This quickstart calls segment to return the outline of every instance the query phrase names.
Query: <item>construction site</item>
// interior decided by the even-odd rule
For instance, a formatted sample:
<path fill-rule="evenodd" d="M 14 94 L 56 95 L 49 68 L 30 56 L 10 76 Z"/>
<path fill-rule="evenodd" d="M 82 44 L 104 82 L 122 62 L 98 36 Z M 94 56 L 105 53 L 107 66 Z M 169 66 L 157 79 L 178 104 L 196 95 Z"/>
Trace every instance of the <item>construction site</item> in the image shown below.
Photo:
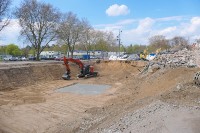
<path fill-rule="evenodd" d="M 77 78 L 77 74 L 81 72 L 78 63 L 69 62 L 70 72 L 70 80 L 64 80 L 61 76 L 66 72 L 66 68 L 62 61 L 52 62 L 25 62 L 15 63 L 9 62 L 1 63 L 0 68 L 0 133 L 7 133 L 72 133 L 76 132 L 105 133 L 121 132 L 128 133 L 199 133 L 200 129 L 200 92 L 198 76 L 199 69 L 197 55 L 198 51 L 193 51 L 185 49 L 172 53 L 157 55 L 155 59 L 151 61 L 107 61 L 103 60 L 93 61 L 85 61 L 82 63 L 92 65 L 98 73 L 95 77 L 89 77 Z M 197 72 L 196 79 L 194 77 Z"/>

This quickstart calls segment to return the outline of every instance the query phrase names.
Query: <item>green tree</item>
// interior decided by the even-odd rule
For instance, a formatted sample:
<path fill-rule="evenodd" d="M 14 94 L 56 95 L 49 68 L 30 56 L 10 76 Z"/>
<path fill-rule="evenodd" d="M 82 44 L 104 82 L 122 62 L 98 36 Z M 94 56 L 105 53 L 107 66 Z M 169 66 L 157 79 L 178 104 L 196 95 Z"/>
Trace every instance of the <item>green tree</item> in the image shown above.
<path fill-rule="evenodd" d="M 133 53 L 133 45 L 132 44 L 128 46 L 127 47 L 127 53 L 130 53 L 128 54 Z"/>
<path fill-rule="evenodd" d="M 35 58 L 36 53 L 34 48 L 32 48 L 30 49 L 28 54 L 30 54 L 34 56 Z"/>
<path fill-rule="evenodd" d="M 109 49 L 108 43 L 104 40 L 102 39 L 100 39 L 96 44 L 95 48 L 96 46 L 96 50 L 108 51 Z"/>
<path fill-rule="evenodd" d="M 134 44 L 132 47 L 133 54 L 134 53 L 139 54 L 139 53 L 144 51 L 146 48 L 146 46 L 144 45 Z"/>
<path fill-rule="evenodd" d="M 6 47 L 8 46 L 0 46 L 0 54 L 6 54 Z"/>
<path fill-rule="evenodd" d="M 22 53 L 23 56 L 28 57 L 28 55 L 31 49 L 31 46 L 27 45 L 26 47 L 21 49 Z"/>
<path fill-rule="evenodd" d="M 127 51 L 125 46 L 121 44 L 120 48 L 120 52 L 126 52 Z"/>
<path fill-rule="evenodd" d="M 14 56 L 18 56 L 21 55 L 22 52 L 21 51 L 17 45 L 13 44 L 9 44 L 6 48 L 6 53 Z"/>

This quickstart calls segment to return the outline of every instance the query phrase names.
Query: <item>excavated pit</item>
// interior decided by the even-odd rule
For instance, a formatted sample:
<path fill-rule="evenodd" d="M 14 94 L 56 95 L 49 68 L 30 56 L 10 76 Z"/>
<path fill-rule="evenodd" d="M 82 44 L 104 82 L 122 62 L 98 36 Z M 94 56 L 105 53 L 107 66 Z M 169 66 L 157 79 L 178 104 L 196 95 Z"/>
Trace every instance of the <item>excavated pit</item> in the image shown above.
<path fill-rule="evenodd" d="M 75 84 L 68 86 L 63 87 L 56 90 L 56 92 L 60 92 L 62 93 L 67 92 L 79 94 L 86 95 L 96 95 L 104 93 L 105 91 L 111 87 L 112 86 L 107 85 L 103 85 L 89 84 L 83 84 L 77 83 L 79 84 Z"/>
<path fill-rule="evenodd" d="M 65 68 L 62 62 L 29 62 L 25 63 L 21 62 L 23 63 L 1 63 L 0 66 L 0 91 L 2 90 L 6 91 L 9 90 L 18 89 L 18 88 L 32 85 L 45 82 L 58 80 L 62 80 L 62 76 L 65 72 Z M 133 67 L 141 67 L 145 65 L 147 63 L 141 62 L 112 62 L 106 61 L 99 64 L 97 64 L 94 62 L 83 62 L 86 64 L 90 64 L 95 66 L 95 71 L 100 71 L 100 73 L 99 74 L 103 76 L 106 75 L 105 79 L 108 77 L 116 79 L 119 78 L 123 77 L 127 75 L 131 72 L 134 72 L 135 69 L 131 70 Z M 70 65 L 72 80 L 76 79 L 76 75 L 81 72 L 80 71 L 79 67 L 75 64 L 70 64 Z M 109 77 L 115 75 L 116 72 L 116 77 Z"/>
<path fill-rule="evenodd" d="M 199 104 L 200 89 L 192 83 L 194 73 L 200 70 L 193 68 L 179 68 L 159 70 L 142 74 L 140 73 L 144 68 L 147 62 L 141 61 L 101 61 L 100 63 L 90 62 L 84 62 L 84 64 L 89 63 L 94 66 L 95 71 L 99 73 L 98 77 L 78 79 L 75 77 L 80 70 L 76 64 L 70 64 L 71 72 L 71 80 L 63 80 L 61 76 L 65 72 L 65 68 L 62 64 L 62 62 L 27 62 L 23 64 L 18 63 L 10 64 L 8 63 L 0 64 L 0 132 L 13 133 L 13 132 L 18 133 L 36 132 L 40 133 L 44 132 L 53 133 L 57 132 L 62 133 L 71 133 L 78 132 L 82 133 L 86 132 L 90 133 L 115 131 L 119 132 L 128 131 L 133 131 L 137 129 L 143 131 L 148 129 L 148 124 L 156 130 L 157 126 L 151 126 L 155 122 L 151 120 L 151 116 L 157 116 L 155 120 L 157 122 L 162 116 L 156 115 L 161 111 L 156 107 L 160 103 L 155 103 L 155 108 L 149 109 L 143 114 L 141 110 L 146 110 L 146 107 L 151 103 L 160 99 L 163 103 L 168 102 L 173 104 L 181 104 L 196 105 L 194 116 L 200 116 Z M 136 127 L 134 125 L 135 119 L 142 122 Z M 181 107 L 177 112 L 178 113 L 184 111 Z M 189 117 L 184 116 L 189 114 L 186 112 L 183 116 L 184 119 Z M 138 114 L 132 115 L 136 111 L 138 110 Z M 125 116 L 130 113 L 131 115 L 126 118 Z M 102 85 L 99 89 L 96 85 Z M 153 110 L 158 110 L 155 114 Z M 142 125 L 144 130 L 140 129 Z M 174 117 L 175 120 L 180 118 Z M 129 124 L 127 128 L 126 122 Z M 199 118 L 196 122 L 199 123 Z M 165 114 L 168 116 L 171 114 Z"/>
<path fill-rule="evenodd" d="M 71 74 L 71 80 L 63 80 L 62 76 L 66 69 L 63 64 L 63 62 L 28 62 L 24 63 L 18 62 L 9 63 L 9 62 L 0 64 L 0 132 L 12 133 L 13 132 L 19 133 L 34 132 L 47 132 L 51 133 L 58 132 L 73 132 L 83 119 L 91 115 L 87 113 L 89 109 L 102 107 L 110 100 L 117 97 L 116 92 L 118 90 L 122 87 L 124 79 L 133 78 L 135 74 L 139 74 L 138 68 L 141 70 L 146 63 L 142 62 L 129 62 L 121 61 L 123 62 L 101 61 L 100 63 L 92 62 L 84 62 L 84 64 L 90 64 L 94 66 L 95 71 L 99 72 L 99 76 L 85 79 L 77 79 L 76 76 L 80 71 L 79 67 L 75 64 L 70 64 Z M 66 89 L 68 93 L 56 92 L 58 88 L 62 88 L 64 86 L 69 86 L 73 84 L 76 84 L 77 89 L 72 88 L 71 90 Z M 13 121 L 18 121 L 17 123 L 13 123 Z M 68 129 L 61 129 L 65 127 Z"/>

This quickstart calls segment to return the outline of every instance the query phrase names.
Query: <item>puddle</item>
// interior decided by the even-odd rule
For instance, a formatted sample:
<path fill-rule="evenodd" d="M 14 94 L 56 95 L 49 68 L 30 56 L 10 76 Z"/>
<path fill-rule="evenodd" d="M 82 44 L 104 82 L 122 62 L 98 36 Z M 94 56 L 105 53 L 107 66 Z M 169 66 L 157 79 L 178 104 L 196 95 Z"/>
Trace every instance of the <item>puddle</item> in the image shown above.
<path fill-rule="evenodd" d="M 69 86 L 68 86 L 57 89 L 56 92 L 61 92 L 61 93 L 65 92 L 69 92 L 78 94 L 89 95 L 94 95 L 103 94 L 101 93 L 106 92 L 104 91 L 112 86 L 107 85 L 103 85 L 87 84 L 74 84 Z"/>

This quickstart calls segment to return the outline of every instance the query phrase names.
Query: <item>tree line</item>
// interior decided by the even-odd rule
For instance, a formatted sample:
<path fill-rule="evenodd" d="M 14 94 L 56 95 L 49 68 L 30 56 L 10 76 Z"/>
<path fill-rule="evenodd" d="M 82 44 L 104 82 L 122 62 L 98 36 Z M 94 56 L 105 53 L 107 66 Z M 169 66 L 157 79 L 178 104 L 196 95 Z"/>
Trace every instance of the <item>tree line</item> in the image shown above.
<path fill-rule="evenodd" d="M 132 45 L 132 44 L 128 46 L 121 49 L 121 50 L 125 50 L 128 53 L 139 53 L 145 51 L 143 50 L 147 50 L 150 53 L 155 53 L 159 51 L 168 50 L 180 50 L 184 48 L 190 49 L 191 47 L 189 40 L 184 37 L 180 36 L 176 36 L 171 39 L 166 39 L 166 37 L 162 35 L 156 35 L 149 38 L 149 43 L 148 45 L 144 45 L 136 44 Z M 196 42 L 198 43 L 200 39 L 197 39 Z"/>
<path fill-rule="evenodd" d="M 67 51 L 71 52 L 69 56 L 73 57 L 73 53 L 75 49 L 79 49 L 87 51 L 92 50 L 114 51 L 118 52 L 118 46 L 116 38 L 112 32 L 105 32 L 94 29 L 86 18 L 79 19 L 77 15 L 72 12 L 68 12 L 64 13 L 61 12 L 50 4 L 35 0 L 23 0 L 18 8 L 17 6 L 12 13 L 13 16 L 19 20 L 19 24 L 21 27 L 20 36 L 31 45 L 21 49 L 21 53 L 25 54 L 32 53 L 36 55 L 36 59 L 39 61 L 40 53 L 45 50 L 57 50 L 65 52 Z M 149 45 L 132 44 L 128 46 L 121 45 L 120 50 L 129 53 L 137 53 L 142 51 L 147 48 L 149 52 L 154 52 L 158 49 L 168 49 L 177 45 L 184 46 L 188 45 L 189 41 L 183 37 L 178 36 L 168 40 L 164 36 L 160 35 L 156 35 L 149 39 Z M 0 0 L 0 18 L 6 17 L 8 19 L 3 21 L 0 26 L 0 31 L 9 24 L 9 8 L 12 0 Z M 4 49 L 1 46 L 0 50 Z"/>

